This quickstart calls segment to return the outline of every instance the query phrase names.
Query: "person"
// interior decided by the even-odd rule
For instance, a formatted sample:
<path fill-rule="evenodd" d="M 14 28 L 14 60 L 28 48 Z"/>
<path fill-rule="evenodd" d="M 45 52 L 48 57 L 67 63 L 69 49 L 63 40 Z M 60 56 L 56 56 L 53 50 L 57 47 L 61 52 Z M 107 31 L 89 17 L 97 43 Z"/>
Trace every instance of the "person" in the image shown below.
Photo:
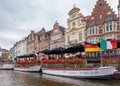
<path fill-rule="evenodd" d="M 33 53 L 33 56 L 36 61 L 37 59 L 37 55 L 34 51 Z"/>

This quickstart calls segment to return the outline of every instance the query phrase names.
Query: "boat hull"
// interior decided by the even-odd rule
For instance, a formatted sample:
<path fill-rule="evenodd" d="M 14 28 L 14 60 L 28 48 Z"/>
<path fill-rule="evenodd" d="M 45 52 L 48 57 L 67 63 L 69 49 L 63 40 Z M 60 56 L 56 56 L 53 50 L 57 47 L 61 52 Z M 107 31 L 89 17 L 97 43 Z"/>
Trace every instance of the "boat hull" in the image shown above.
<path fill-rule="evenodd" d="M 1 70 L 13 70 L 14 66 L 14 64 L 2 64 L 0 67 Z"/>
<path fill-rule="evenodd" d="M 16 71 L 29 72 L 39 72 L 41 68 L 41 66 L 34 66 L 30 67 L 15 67 L 14 70 Z"/>
<path fill-rule="evenodd" d="M 92 79 L 97 78 L 102 78 L 100 79 L 105 78 L 112 78 L 113 75 L 116 70 L 115 67 L 109 66 L 111 67 L 106 67 L 92 68 L 42 68 L 42 72 L 46 74 L 48 74 L 60 76 L 70 77 L 79 78 L 92 78 L 90 79 L 94 78 Z"/>

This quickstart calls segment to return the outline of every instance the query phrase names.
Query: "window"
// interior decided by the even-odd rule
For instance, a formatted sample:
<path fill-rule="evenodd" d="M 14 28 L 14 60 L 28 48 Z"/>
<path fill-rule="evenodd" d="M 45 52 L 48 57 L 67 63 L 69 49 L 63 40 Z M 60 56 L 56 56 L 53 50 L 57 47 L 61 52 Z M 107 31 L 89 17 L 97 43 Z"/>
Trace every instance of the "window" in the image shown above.
<path fill-rule="evenodd" d="M 53 35 L 52 38 L 52 40 L 56 40 L 61 38 L 61 34 L 56 34 L 58 35 Z"/>
<path fill-rule="evenodd" d="M 99 3 L 99 6 L 102 6 L 102 3 Z"/>
<path fill-rule="evenodd" d="M 101 20 L 103 17 L 102 12 L 101 14 L 100 12 L 98 16 Z"/>
<path fill-rule="evenodd" d="M 116 26 L 117 26 L 114 21 L 109 21 L 111 22 L 106 22 L 104 25 L 104 31 L 107 32 L 116 31 L 117 30 Z"/>
<path fill-rule="evenodd" d="M 110 31 L 112 31 L 112 25 L 110 25 Z"/>
<path fill-rule="evenodd" d="M 79 40 L 82 40 L 82 32 L 79 32 Z"/>
<path fill-rule="evenodd" d="M 96 25 L 96 34 L 98 34 L 98 30 Z"/>
<path fill-rule="evenodd" d="M 106 27 L 106 31 L 109 31 L 109 29 L 107 25 Z"/>
<path fill-rule="evenodd" d="M 90 30 L 90 36 L 92 32 L 91 31 L 91 27 Z"/>
<path fill-rule="evenodd" d="M 70 41 L 70 37 L 68 35 L 67 40 L 68 44 Z"/>
<path fill-rule="evenodd" d="M 75 26 L 75 22 L 73 22 L 72 26 Z"/>
<path fill-rule="evenodd" d="M 98 33 L 97 26 L 93 26 L 88 29 L 90 29 L 89 32 L 90 34 L 88 35 L 94 35 Z"/>

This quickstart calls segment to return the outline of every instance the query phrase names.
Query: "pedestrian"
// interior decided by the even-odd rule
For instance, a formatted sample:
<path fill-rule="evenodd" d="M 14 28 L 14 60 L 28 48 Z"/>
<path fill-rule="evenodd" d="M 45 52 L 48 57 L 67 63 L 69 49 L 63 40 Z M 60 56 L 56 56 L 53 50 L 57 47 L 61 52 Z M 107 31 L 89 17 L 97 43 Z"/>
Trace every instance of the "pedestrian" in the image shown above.
<path fill-rule="evenodd" d="M 37 60 L 37 55 L 34 51 L 33 54 L 34 60 Z"/>

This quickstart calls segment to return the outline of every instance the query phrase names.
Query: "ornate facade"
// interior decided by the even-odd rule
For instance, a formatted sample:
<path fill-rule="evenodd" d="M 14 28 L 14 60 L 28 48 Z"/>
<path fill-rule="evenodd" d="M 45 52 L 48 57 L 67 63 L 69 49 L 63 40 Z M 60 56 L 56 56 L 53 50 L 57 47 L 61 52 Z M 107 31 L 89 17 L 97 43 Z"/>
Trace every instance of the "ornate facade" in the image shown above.
<path fill-rule="evenodd" d="M 65 47 L 67 48 L 72 46 L 75 45 L 82 43 L 86 42 L 85 41 L 85 34 L 86 22 L 84 20 L 84 16 L 83 16 L 81 12 L 80 14 L 80 9 L 74 6 L 70 11 L 68 14 L 69 15 L 69 19 L 67 21 L 68 27 L 65 31 Z"/>

